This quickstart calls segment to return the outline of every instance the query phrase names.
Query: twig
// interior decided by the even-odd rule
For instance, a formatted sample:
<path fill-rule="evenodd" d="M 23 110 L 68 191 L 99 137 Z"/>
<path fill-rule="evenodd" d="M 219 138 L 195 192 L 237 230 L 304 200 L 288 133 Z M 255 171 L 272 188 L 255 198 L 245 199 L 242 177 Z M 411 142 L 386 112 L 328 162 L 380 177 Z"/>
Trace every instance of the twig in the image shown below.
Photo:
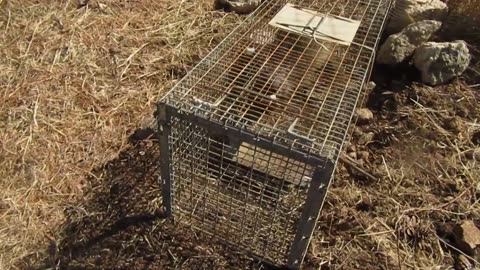
<path fill-rule="evenodd" d="M 473 261 L 477 264 L 480 264 L 480 262 L 475 259 L 472 257 L 468 255 L 459 249 L 450 244 L 437 235 L 438 239 L 447 246 L 458 252 L 468 258 Z"/>
<path fill-rule="evenodd" d="M 362 168 L 360 164 L 349 157 L 345 155 L 341 155 L 339 159 L 340 161 L 349 166 L 355 169 L 362 174 L 370 179 L 377 182 L 378 178 L 369 173 L 364 169 Z"/>
<path fill-rule="evenodd" d="M 398 231 L 395 235 L 396 244 L 397 258 L 398 265 L 399 269 L 400 270 L 402 269 L 402 265 L 401 261 L 402 261 L 400 249 L 400 244 L 399 237 L 399 233 Z"/>

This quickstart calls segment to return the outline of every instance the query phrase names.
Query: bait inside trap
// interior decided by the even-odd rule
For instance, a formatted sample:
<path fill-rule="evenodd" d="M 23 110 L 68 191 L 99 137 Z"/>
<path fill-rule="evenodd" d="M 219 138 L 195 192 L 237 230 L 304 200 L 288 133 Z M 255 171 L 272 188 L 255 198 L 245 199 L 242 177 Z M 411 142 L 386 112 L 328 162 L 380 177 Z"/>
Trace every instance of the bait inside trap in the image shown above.
<path fill-rule="evenodd" d="M 360 25 L 360 21 L 351 19 L 344 17 L 332 15 L 328 15 L 320 13 L 315 10 L 311 10 L 306 8 L 297 7 L 291 3 L 287 3 L 272 19 L 269 23 L 271 25 L 304 36 L 311 36 L 315 38 L 340 43 L 344 45 L 350 45 L 353 40 Z"/>
<path fill-rule="evenodd" d="M 315 227 L 340 152 L 346 137 L 356 107 L 363 94 L 364 85 L 368 79 L 376 48 L 390 5 L 390 0 L 366 0 L 294 1 L 275 0 L 266 1 L 213 50 L 158 102 L 158 120 L 161 154 L 161 179 L 163 187 L 163 204 L 166 210 L 175 220 L 241 249 L 256 257 L 276 265 L 285 265 L 292 269 L 300 268 Z"/>

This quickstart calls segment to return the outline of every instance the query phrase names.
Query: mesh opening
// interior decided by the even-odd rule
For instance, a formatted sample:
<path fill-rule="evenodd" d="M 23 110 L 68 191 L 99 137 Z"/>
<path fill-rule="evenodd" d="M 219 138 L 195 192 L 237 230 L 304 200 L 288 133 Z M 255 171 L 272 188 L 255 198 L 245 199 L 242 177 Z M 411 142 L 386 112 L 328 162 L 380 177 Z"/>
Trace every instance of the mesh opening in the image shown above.
<path fill-rule="evenodd" d="M 171 170 L 176 218 L 206 232 L 214 233 L 226 241 L 273 261 L 287 263 L 282 258 L 286 258 L 289 247 L 294 238 L 302 204 L 305 200 L 308 187 L 313 171 L 311 166 L 245 143 L 235 147 L 229 139 L 209 134 L 206 130 L 179 119 L 173 119 L 170 141 L 172 151 Z"/>
<path fill-rule="evenodd" d="M 354 39 L 354 43 L 348 46 L 329 41 L 315 40 L 279 29 L 268 24 L 270 20 L 284 5 L 286 1 L 267 1 L 243 24 L 226 39 L 179 84 L 174 88 L 164 100 L 176 107 L 189 112 L 200 112 L 216 120 L 254 131 L 259 131 L 266 136 L 278 137 L 281 142 L 283 133 L 296 121 L 294 133 L 312 140 L 316 151 L 320 154 L 333 156 L 337 155 L 349 123 L 361 89 L 366 78 L 374 53 L 373 49 L 376 45 L 385 17 L 389 1 L 374 0 L 368 1 L 360 1 L 339 0 L 337 1 L 292 1 L 295 5 L 316 10 L 323 14 L 339 16 L 362 21 Z M 210 106 L 199 107 L 199 102 Z"/>

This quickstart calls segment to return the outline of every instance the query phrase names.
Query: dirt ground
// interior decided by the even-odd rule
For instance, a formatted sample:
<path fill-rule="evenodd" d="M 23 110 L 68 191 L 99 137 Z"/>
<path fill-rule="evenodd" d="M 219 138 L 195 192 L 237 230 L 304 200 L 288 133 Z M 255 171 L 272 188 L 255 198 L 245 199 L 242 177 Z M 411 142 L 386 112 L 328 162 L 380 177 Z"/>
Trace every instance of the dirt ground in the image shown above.
<path fill-rule="evenodd" d="M 211 10 L 211 1 L 65 1 L 1 1 L 2 48 L 0 61 L 2 92 L 0 99 L 2 122 L 0 130 L 2 150 L 0 158 L 0 269 L 211 269 L 267 269 L 249 257 L 187 229 L 172 226 L 159 211 L 161 190 L 157 181 L 159 152 L 151 131 L 145 128 L 152 118 L 155 100 L 237 25 L 241 17 Z M 473 70 L 445 86 L 429 87 L 418 83 L 418 74 L 410 69 L 394 70 L 391 77 L 384 67 L 376 67 L 371 78 L 378 85 L 368 93 L 364 105 L 374 112 L 373 122 L 355 126 L 345 153 L 371 174 L 372 178 L 342 163 L 338 166 L 334 183 L 330 190 L 305 263 L 307 269 L 450 269 L 458 263 L 458 252 L 455 247 L 453 225 L 472 219 L 480 227 L 480 86 L 480 78 Z"/>
<path fill-rule="evenodd" d="M 358 126 L 354 132 L 352 143 L 347 148 L 346 153 L 353 157 L 357 155 L 360 163 L 379 179 L 367 179 L 361 174 L 340 165 L 334 184 L 329 193 L 312 246 L 306 259 L 306 266 L 325 269 L 423 269 L 437 267 L 445 269 L 453 266 L 456 253 L 448 244 L 453 244 L 452 226 L 462 220 L 473 220 L 480 225 L 479 156 L 470 151 L 479 146 L 477 129 L 473 124 L 480 116 L 477 104 L 480 94 L 458 82 L 443 87 L 433 88 L 401 85 L 397 80 L 399 89 L 373 91 L 366 102 L 375 113 L 374 124 Z M 40 267 L 59 265 L 63 269 L 115 269 L 262 269 L 258 264 L 234 250 L 227 250 L 219 243 L 210 244 L 206 238 L 185 229 L 174 228 L 158 214 L 160 188 L 157 182 L 159 150 L 155 140 L 147 139 L 132 144 L 116 158 L 95 171 L 88 181 L 91 185 L 80 202 L 65 209 L 67 219 L 56 239 L 52 239 L 48 248 L 47 261 L 43 261 Z M 371 131 L 376 136 L 365 144 L 361 137 Z M 25 266 L 33 262 L 24 261 Z M 381 99 L 379 95 L 389 96 Z"/>

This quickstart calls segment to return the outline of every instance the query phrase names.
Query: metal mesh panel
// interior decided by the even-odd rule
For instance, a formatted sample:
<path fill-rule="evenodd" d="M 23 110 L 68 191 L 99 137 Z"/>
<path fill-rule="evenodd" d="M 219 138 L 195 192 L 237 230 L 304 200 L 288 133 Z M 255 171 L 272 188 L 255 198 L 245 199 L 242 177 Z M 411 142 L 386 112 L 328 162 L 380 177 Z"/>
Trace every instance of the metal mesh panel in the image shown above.
<path fill-rule="evenodd" d="M 291 34 L 284 34 L 278 29 L 268 25 L 268 21 L 273 17 L 286 2 L 282 1 L 268 1 L 252 16 L 226 39 L 165 97 L 164 101 L 180 109 L 190 112 L 202 112 L 217 120 L 254 131 L 260 131 L 267 136 L 274 136 L 285 143 L 284 133 L 295 123 L 292 131 L 297 134 L 314 140 L 314 149 L 320 154 L 336 155 L 344 138 L 344 134 L 350 120 L 352 109 L 356 104 L 360 90 L 366 77 L 373 54 L 373 49 L 378 38 L 388 5 L 386 0 L 356 1 L 340 0 L 338 1 L 313 1 L 306 4 L 294 3 L 327 14 L 336 15 L 358 20 L 362 22 L 352 45 L 347 47 L 333 42 L 321 41 L 317 42 L 309 38 L 299 38 Z M 216 109 L 198 108 L 199 101 L 218 105 Z M 249 48 L 255 48 L 255 54 L 251 55 Z M 274 94 L 278 97 L 274 102 L 270 97 Z"/>
<path fill-rule="evenodd" d="M 333 172 L 333 168 L 344 141 L 356 106 L 369 73 L 378 39 L 390 6 L 390 0 L 289 1 L 292 3 L 321 13 L 362 21 L 352 43 L 347 45 L 289 33 L 267 24 L 287 2 L 280 0 L 265 2 L 170 91 L 159 103 L 159 124 L 161 136 L 162 153 L 162 178 L 165 187 L 164 202 L 178 220 L 247 250 L 257 256 L 278 264 L 287 264 L 295 269 L 301 263 Z"/>
<path fill-rule="evenodd" d="M 233 242 L 237 245 L 272 261 L 276 261 L 287 256 L 288 248 L 295 234 L 296 223 L 300 214 L 298 209 L 305 200 L 306 186 L 293 181 L 303 180 L 304 183 L 312 173 L 312 167 L 308 165 L 245 143 L 236 151 L 226 144 L 222 143 L 221 139 L 209 136 L 205 129 L 196 127 L 190 123 L 176 119 L 172 119 L 173 126 L 170 141 L 172 152 L 172 180 L 176 218 L 199 229 L 218 236 L 228 242 Z M 300 187 L 295 189 L 295 184 Z"/>

